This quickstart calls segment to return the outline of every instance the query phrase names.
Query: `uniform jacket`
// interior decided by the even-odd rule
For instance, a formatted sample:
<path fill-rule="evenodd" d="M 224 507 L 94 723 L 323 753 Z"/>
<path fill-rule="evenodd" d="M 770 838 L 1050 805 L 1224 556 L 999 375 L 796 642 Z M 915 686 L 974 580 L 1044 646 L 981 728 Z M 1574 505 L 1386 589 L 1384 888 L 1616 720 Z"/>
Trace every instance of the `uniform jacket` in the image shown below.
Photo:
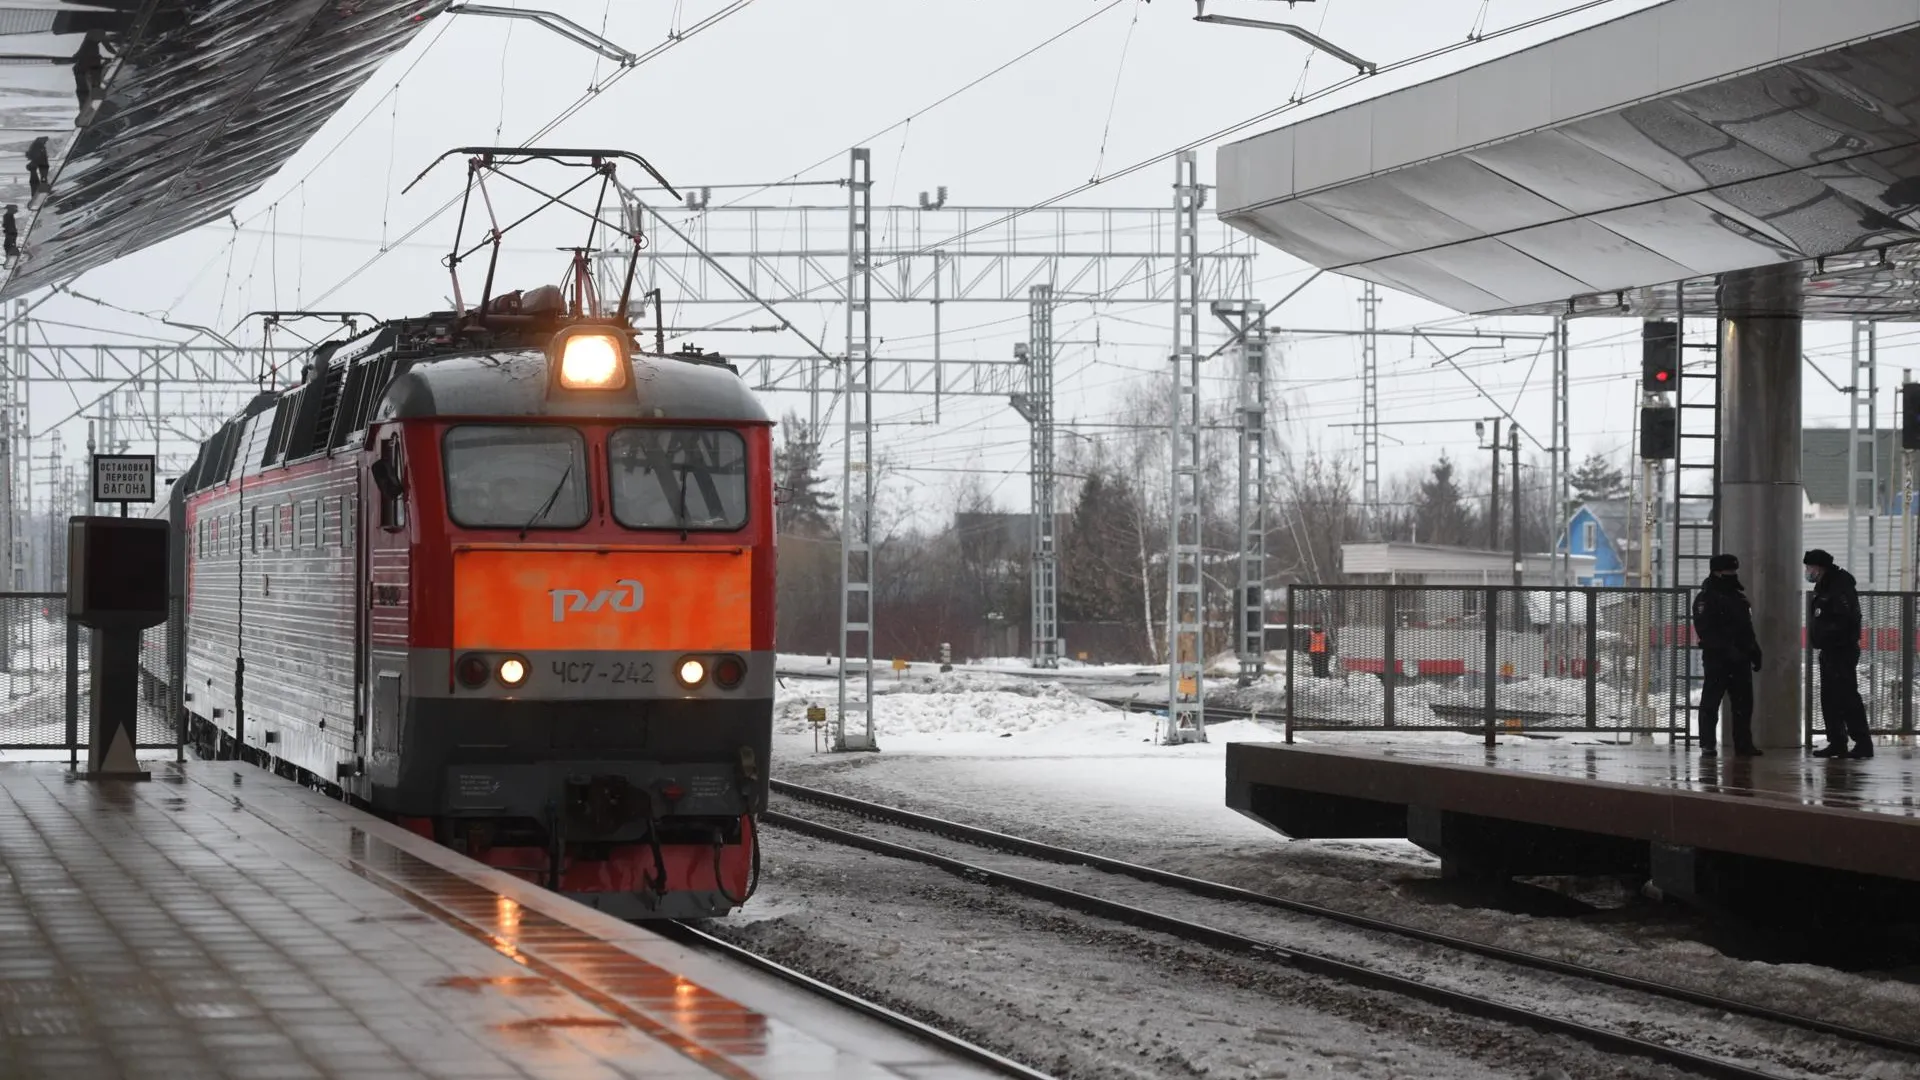
<path fill-rule="evenodd" d="M 1739 583 L 1721 577 L 1708 576 L 1694 598 L 1692 614 L 1693 626 L 1704 654 L 1736 664 L 1760 662 L 1761 654 L 1753 626 L 1750 602 Z"/>
<path fill-rule="evenodd" d="M 1813 588 L 1809 624 L 1809 642 L 1812 647 L 1822 649 L 1858 648 L 1862 626 L 1861 611 L 1854 575 L 1838 567 L 1828 567 Z"/>

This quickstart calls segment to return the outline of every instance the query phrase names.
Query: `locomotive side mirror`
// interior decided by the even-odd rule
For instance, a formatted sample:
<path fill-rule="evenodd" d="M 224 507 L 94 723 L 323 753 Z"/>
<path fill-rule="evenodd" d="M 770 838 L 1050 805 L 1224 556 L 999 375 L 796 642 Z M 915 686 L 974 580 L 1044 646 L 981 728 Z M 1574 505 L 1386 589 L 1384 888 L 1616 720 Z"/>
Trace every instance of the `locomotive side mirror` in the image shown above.
<path fill-rule="evenodd" d="M 391 460 L 384 454 L 374 462 L 371 469 L 371 477 L 383 496 L 390 500 L 400 498 L 404 491 L 403 484 L 396 474 Z"/>
<path fill-rule="evenodd" d="M 399 439 L 389 438 L 381 442 L 380 451 L 370 470 L 370 476 L 381 495 L 380 506 L 380 526 L 390 531 L 404 527 L 404 500 L 405 486 L 401 475 Z"/>
<path fill-rule="evenodd" d="M 398 500 L 404 493 L 404 484 L 401 478 L 399 463 L 399 441 L 394 438 L 388 438 L 381 443 L 378 457 L 371 467 L 371 478 L 386 500 Z"/>

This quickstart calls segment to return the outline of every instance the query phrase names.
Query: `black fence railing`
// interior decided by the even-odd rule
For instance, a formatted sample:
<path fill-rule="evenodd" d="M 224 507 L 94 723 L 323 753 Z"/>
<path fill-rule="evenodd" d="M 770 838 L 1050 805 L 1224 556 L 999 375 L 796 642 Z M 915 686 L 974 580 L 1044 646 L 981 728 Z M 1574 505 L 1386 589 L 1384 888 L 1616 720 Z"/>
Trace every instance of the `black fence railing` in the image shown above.
<path fill-rule="evenodd" d="M 1296 628 L 1285 671 L 1287 714 L 1293 729 L 1431 729 L 1487 732 L 1603 730 L 1689 735 L 1698 698 L 1700 662 L 1690 622 L 1691 589 L 1295 585 L 1288 590 L 1287 624 Z M 1920 592 L 1861 592 L 1862 622 L 1857 679 L 1870 730 L 1881 735 L 1916 733 L 1916 681 L 1920 674 Z M 1819 666 L 1802 630 L 1802 736 L 1810 743 L 1824 728 Z"/>
<path fill-rule="evenodd" d="M 0 592 L 0 696 L 0 751 L 64 751 L 74 758 L 88 745 L 90 705 L 90 630 L 67 620 L 65 593 Z M 182 745 L 179 665 L 180 643 L 173 642 L 166 623 L 142 633 L 142 671 L 169 675 L 142 674 L 135 741 L 139 749 L 178 749 Z"/>
<path fill-rule="evenodd" d="M 1287 714 L 1293 729 L 1466 730 L 1486 733 L 1596 730 L 1682 734 L 1688 730 L 1691 676 L 1698 673 L 1689 621 L 1690 590 L 1654 589 L 1313 585 L 1288 589 L 1287 623 L 1306 628 L 1307 648 L 1290 650 L 1285 670 Z"/>
<path fill-rule="evenodd" d="M 1871 732 L 1882 734 L 1912 734 L 1915 730 L 1915 705 L 1916 649 L 1920 647 L 1920 629 L 1916 625 L 1916 592 L 1861 592 L 1862 628 L 1856 678 Z M 1821 702 L 1821 678 L 1814 650 L 1805 646 L 1802 697 L 1805 738 L 1811 743 L 1816 732 L 1824 731 L 1825 720 Z"/>

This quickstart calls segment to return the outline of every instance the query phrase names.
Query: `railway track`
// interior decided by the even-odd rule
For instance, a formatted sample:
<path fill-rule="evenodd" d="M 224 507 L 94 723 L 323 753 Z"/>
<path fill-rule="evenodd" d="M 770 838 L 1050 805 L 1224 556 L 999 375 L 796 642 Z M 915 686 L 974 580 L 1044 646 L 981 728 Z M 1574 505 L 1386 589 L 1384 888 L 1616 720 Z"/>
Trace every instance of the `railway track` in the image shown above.
<path fill-rule="evenodd" d="M 1324 952 L 1303 949 L 1206 924 L 797 815 L 769 809 L 763 819 L 767 825 L 925 865 L 1091 915 L 1165 933 L 1193 943 L 1288 965 L 1301 971 L 1433 1003 L 1452 1010 L 1573 1038 L 1607 1052 L 1646 1058 L 1698 1075 L 1746 1080 L 1777 1080 L 1779 1073 L 1345 960 Z M 1657 998 L 1662 1001 L 1778 1025 L 1797 1036 L 1812 1034 L 1920 1058 L 1920 1043 L 1694 990 L 1609 972 L 1192 877 L 971 826 L 774 779 L 773 792 L 787 798 L 907 830 L 1046 863 L 1103 871 L 1202 898 L 1257 906 L 1481 957 L 1503 964 Z"/>
<path fill-rule="evenodd" d="M 762 955 L 706 932 L 687 922 L 674 922 L 656 928 L 665 935 L 691 947 L 726 957 L 855 1011 L 903 1033 L 1016 1080 L 1056 1080 L 1052 1076 L 989 1050 L 958 1036 L 814 978 Z"/>

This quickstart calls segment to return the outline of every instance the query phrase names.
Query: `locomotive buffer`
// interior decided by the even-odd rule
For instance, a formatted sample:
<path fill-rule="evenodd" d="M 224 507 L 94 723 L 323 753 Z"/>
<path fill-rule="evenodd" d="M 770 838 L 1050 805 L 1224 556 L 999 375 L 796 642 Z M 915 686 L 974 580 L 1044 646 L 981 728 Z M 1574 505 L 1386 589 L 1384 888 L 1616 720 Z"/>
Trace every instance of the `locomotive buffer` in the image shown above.
<path fill-rule="evenodd" d="M 154 501 L 154 458 L 136 455 L 95 455 L 92 470 L 95 502 L 120 502 L 121 517 L 76 516 L 69 519 L 67 618 L 93 630 L 89 645 L 90 711 L 87 779 L 150 779 L 150 773 L 139 770 L 135 755 L 141 631 L 167 621 L 169 585 L 169 522 L 126 517 L 128 503 Z M 69 687 L 75 689 L 75 673 L 69 672 Z"/>

